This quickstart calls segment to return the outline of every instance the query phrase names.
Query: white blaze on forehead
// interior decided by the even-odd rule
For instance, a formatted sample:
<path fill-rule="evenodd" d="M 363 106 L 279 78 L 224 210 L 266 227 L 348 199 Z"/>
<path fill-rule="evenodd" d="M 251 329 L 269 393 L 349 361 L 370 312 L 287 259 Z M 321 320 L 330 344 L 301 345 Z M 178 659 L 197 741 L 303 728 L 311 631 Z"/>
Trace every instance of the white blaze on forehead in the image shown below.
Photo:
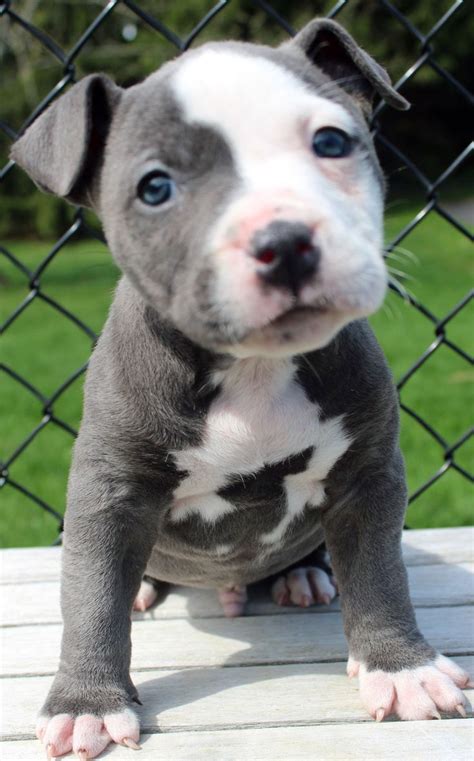
<path fill-rule="evenodd" d="M 315 95 L 295 74 L 264 58 L 227 51 L 203 50 L 200 54 L 193 56 L 181 66 L 171 82 L 187 121 L 207 125 L 218 129 L 228 142 L 241 173 L 246 176 L 250 168 L 249 164 L 272 158 L 276 151 L 309 151 L 311 127 L 337 126 L 343 129 L 350 129 L 352 120 L 348 112 L 338 104 Z"/>

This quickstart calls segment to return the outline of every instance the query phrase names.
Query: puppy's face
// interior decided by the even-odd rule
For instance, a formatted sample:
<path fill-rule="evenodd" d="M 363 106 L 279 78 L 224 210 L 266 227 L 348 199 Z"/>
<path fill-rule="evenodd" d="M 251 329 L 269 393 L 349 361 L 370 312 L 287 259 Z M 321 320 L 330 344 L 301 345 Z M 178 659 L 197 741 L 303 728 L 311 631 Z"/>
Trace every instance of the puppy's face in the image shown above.
<path fill-rule="evenodd" d="M 304 40 L 275 49 L 235 43 L 213 43 L 186 54 L 136 86 L 115 95 L 99 176 L 93 194 L 113 255 L 147 302 L 191 339 L 209 349 L 241 356 L 287 356 L 325 346 L 345 323 L 377 310 L 384 296 L 387 281 L 382 257 L 382 182 L 359 94 L 349 93 L 309 59 Z M 380 78 L 378 66 L 366 57 L 361 62 Z M 350 78 L 368 82 L 360 73 Z M 69 195 L 78 187 L 71 181 Z"/>

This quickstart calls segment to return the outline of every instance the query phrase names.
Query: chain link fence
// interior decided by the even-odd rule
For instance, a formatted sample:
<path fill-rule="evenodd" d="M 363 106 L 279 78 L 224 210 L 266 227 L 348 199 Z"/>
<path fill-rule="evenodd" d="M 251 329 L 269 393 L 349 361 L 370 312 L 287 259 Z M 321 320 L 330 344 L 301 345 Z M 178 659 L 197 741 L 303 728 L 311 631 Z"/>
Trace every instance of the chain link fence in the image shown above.
<path fill-rule="evenodd" d="M 129 0 L 112 0 L 104 5 L 90 3 L 90 8 L 96 6 L 97 14 L 87 23 L 73 46 L 65 51 L 40 25 L 31 21 L 32 13 L 28 11 L 28 3 L 0 2 L 0 23 L 8 33 L 19 27 L 35 45 L 41 45 L 57 66 L 57 81 L 53 88 L 43 93 L 23 124 L 0 123 L 3 143 L 8 147 L 48 105 L 76 80 L 78 62 L 87 51 L 88 44 L 114 14 L 126 12 L 125 36 L 131 41 L 135 32 L 134 22 L 145 25 L 169 44 L 170 53 L 185 51 L 203 36 L 212 37 L 213 20 L 238 5 L 239 0 L 221 0 L 210 9 L 184 38 L 163 23 L 159 13 L 153 14 L 153 2 L 140 3 Z M 435 314 L 428 304 L 421 303 L 398 282 L 391 282 L 392 290 L 426 321 L 431 337 L 421 354 L 404 371 L 398 381 L 402 411 L 426 431 L 438 448 L 438 461 L 429 476 L 413 490 L 409 501 L 413 501 L 450 471 L 472 482 L 473 477 L 459 460 L 459 453 L 474 431 L 466 429 L 454 440 L 446 440 L 431 419 L 405 400 L 405 391 L 414 377 L 441 349 L 455 353 L 463 362 L 472 365 L 472 358 L 461 343 L 450 336 L 452 320 L 467 319 L 467 309 L 474 292 L 468 292 L 443 315 Z M 67 373 L 52 393 L 46 394 L 36 384 L 34 375 L 26 377 L 14 363 L 0 364 L 0 370 L 10 381 L 22 387 L 24 401 L 29 394 L 37 404 L 37 422 L 0 464 L 0 491 L 14 490 L 23 496 L 23 505 L 27 502 L 48 513 L 57 524 L 58 537 L 62 523 L 61 506 L 50 504 L 32 488 L 27 477 L 17 480 L 14 467 L 41 433 L 59 427 L 73 439 L 76 433 L 74 426 L 60 412 L 60 402 L 86 371 L 86 363 Z M 413 218 L 394 234 L 386 248 L 387 257 L 400 250 L 400 244 L 431 215 L 438 215 L 451 225 L 452 236 L 464 236 L 472 241 L 472 234 L 467 225 L 440 202 L 439 190 L 467 160 L 474 148 L 470 144 L 433 180 L 412 159 L 404 153 L 385 129 L 386 106 L 380 102 L 374 112 L 373 127 L 379 149 L 393 160 L 398 168 L 404 167 L 423 194 L 424 203 Z M 24 281 L 24 298 L 17 303 L 1 325 L 1 333 L 11 330 L 21 315 L 39 300 L 55 311 L 58 320 L 67 320 L 93 344 L 97 337 L 95 331 L 70 308 L 51 295 L 43 284 L 46 271 L 71 241 L 85 237 L 102 240 L 101 234 L 90 223 L 82 210 L 77 209 L 69 226 L 34 268 L 28 267 L 8 244 L 0 246 L 0 254 Z M 472 103 L 472 97 L 463 84 L 438 62 L 436 43 L 439 33 L 451 24 L 463 3 L 459 0 L 448 7 L 433 27 L 423 33 L 391 1 L 375 0 L 391 22 L 399 24 L 410 41 L 415 41 L 418 56 L 395 85 L 404 93 L 408 83 L 424 68 L 429 67 L 444 82 L 446 89 L 454 89 L 467 105 Z M 247 1 L 246 6 L 280 28 L 281 33 L 292 35 L 295 31 L 271 3 L 260 0 Z M 0 172 L 0 183 L 4 184 L 10 173 L 20 172 L 8 158 Z M 336 18 L 352 0 L 341 0 L 323 14 Z M 35 352 L 35 338 L 30 336 L 29 351 Z M 60 363 L 60 352 L 49 361 Z M 455 393 L 447 385 L 445 395 Z M 402 336 L 400 340 L 409 341 L 411 336 Z M 39 192 L 31 187 L 31 193 Z M 455 37 L 450 44 L 456 45 Z M 164 4 L 156 2 L 158 8 Z"/>

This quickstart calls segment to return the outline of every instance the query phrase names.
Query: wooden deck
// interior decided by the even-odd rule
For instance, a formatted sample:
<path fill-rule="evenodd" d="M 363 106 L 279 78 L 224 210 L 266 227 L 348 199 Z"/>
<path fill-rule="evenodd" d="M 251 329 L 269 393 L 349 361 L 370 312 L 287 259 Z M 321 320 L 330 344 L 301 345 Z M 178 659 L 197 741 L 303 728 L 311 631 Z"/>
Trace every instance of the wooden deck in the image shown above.
<path fill-rule="evenodd" d="M 318 607 L 303 611 L 275 606 L 256 591 L 244 618 L 230 620 L 223 618 L 213 592 L 179 589 L 170 592 L 165 602 L 150 613 L 134 616 L 132 676 L 141 696 L 142 749 L 137 760 L 238 761 L 348 760 L 459 761 L 474 760 L 474 732 L 473 719 L 404 723 L 392 720 L 376 725 L 360 706 L 356 681 L 345 677 L 346 651 L 338 600 L 328 608 Z M 46 757 L 33 732 L 35 715 L 46 694 L 56 666 L 61 630 L 59 607 L 59 572 L 60 550 L 47 548 L 1 551 L 2 579 L 2 694 L 0 758 L 4 761 L 32 761 Z M 409 531 L 404 536 L 404 552 L 409 571 L 412 596 L 421 628 L 433 645 L 474 674 L 474 583 L 473 568 L 474 528 Z M 113 746 L 99 757 L 132 761 L 133 751 Z"/>

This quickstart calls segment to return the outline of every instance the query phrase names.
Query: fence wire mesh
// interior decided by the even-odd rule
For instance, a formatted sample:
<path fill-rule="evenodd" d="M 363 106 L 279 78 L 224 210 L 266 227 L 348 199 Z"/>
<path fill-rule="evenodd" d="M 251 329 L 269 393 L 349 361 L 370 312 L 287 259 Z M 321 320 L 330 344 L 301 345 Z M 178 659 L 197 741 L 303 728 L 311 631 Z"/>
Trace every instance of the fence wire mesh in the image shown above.
<path fill-rule="evenodd" d="M 239 0 L 223 0 L 212 6 L 186 36 L 180 36 L 149 9 L 154 3 L 140 3 L 129 0 L 111 0 L 103 6 L 91 2 L 90 7 L 98 6 L 97 14 L 86 23 L 79 37 L 69 49 L 64 49 L 39 25 L 33 22 L 28 3 L 0 2 L 0 21 L 7 37 L 14 27 L 21 28 L 31 41 L 42 46 L 58 67 L 55 86 L 42 94 L 23 124 L 10 124 L 0 120 L 0 133 L 7 145 L 14 141 L 52 101 L 77 80 L 77 65 L 94 36 L 114 15 L 126 9 L 128 25 L 124 32 L 131 40 L 134 33 L 133 20 L 146 26 L 169 43 L 171 53 L 183 52 L 210 30 L 216 17 L 239 4 Z M 462 344 L 450 336 L 452 320 L 467 319 L 467 307 L 474 294 L 471 290 L 443 315 L 438 315 L 394 280 L 391 289 L 427 322 L 431 337 L 424 349 L 398 379 L 401 409 L 426 431 L 439 448 L 437 465 L 422 483 L 417 484 L 410 496 L 411 503 L 451 470 L 472 483 L 474 477 L 459 460 L 459 453 L 473 434 L 472 428 L 464 430 L 455 440 L 447 440 L 430 418 L 405 401 L 405 391 L 414 377 L 441 349 L 453 352 L 464 362 L 472 365 L 473 359 Z M 85 372 L 88 363 L 83 363 L 71 373 L 67 373 L 52 393 L 47 394 L 36 385 L 35 377 L 27 377 L 14 365 L 1 363 L 0 370 L 37 402 L 37 422 L 0 464 L 0 489 L 15 490 L 41 510 L 45 511 L 57 522 L 58 536 L 62 525 L 61 510 L 38 494 L 25 476 L 19 481 L 15 476 L 15 465 L 41 433 L 57 426 L 73 438 L 76 434 L 74 426 L 60 414 L 60 401 Z M 464 236 L 472 241 L 473 237 L 469 227 L 440 201 L 439 190 L 469 158 L 474 148 L 472 143 L 460 152 L 434 180 L 386 134 L 384 119 L 386 106 L 380 102 L 374 111 L 373 128 L 378 146 L 400 166 L 405 167 L 421 190 L 425 202 L 413 218 L 395 233 L 385 248 L 387 257 L 400 249 L 400 244 L 431 215 L 439 215 L 451 225 L 452 236 Z M 88 221 L 81 209 L 76 209 L 71 223 L 34 269 L 30 268 L 7 246 L 0 246 L 1 255 L 17 270 L 24 283 L 24 297 L 6 317 L 1 327 L 2 333 L 11 329 L 21 315 L 40 300 L 56 312 L 58 320 L 67 320 L 93 344 L 97 337 L 95 331 L 73 310 L 51 295 L 43 284 L 45 273 L 69 242 L 85 236 L 102 240 L 102 236 Z M 448 7 L 431 29 L 422 31 L 390 1 L 374 0 L 389 19 L 402 27 L 407 38 L 415 44 L 418 55 L 394 86 L 401 91 L 425 67 L 430 67 L 448 88 L 454 89 L 467 105 L 473 104 L 472 95 L 454 75 L 440 64 L 436 46 L 437 36 L 451 23 L 463 4 L 463 0 L 458 0 Z M 246 7 L 266 17 L 287 35 L 293 35 L 295 31 L 285 17 L 269 2 L 262 0 L 247 0 Z M 335 19 L 353 0 L 341 0 L 323 14 Z M 0 183 L 11 173 L 20 171 L 10 159 L 0 170 Z M 445 34 L 443 44 L 456 44 L 455 38 L 450 41 Z M 34 353 L 34 338 L 30 337 L 30 351 Z M 445 395 L 454 393 L 446 385 Z M 156 7 L 161 8 L 164 4 L 157 2 Z M 410 341 L 410 335 L 400 339 Z"/>

